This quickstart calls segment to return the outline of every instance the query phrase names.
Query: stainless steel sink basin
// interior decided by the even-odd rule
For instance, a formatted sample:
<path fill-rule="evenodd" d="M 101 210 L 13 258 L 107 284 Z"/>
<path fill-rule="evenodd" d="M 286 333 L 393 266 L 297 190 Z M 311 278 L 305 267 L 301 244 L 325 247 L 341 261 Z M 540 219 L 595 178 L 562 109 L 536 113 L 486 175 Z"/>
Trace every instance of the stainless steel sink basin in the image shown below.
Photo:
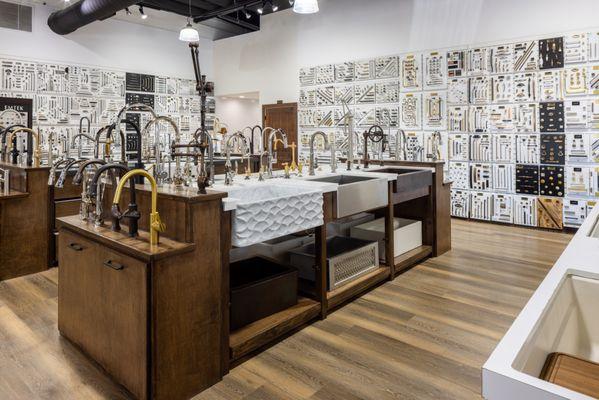
<path fill-rule="evenodd" d="M 329 176 L 310 178 L 306 179 L 311 181 L 337 184 L 336 209 L 336 217 L 340 218 L 386 206 L 388 203 L 388 182 L 386 178 L 355 175 L 338 174 Z"/>
<path fill-rule="evenodd" d="M 396 174 L 398 178 L 394 182 L 394 193 L 401 193 L 421 191 L 425 194 L 427 194 L 429 186 L 431 186 L 433 181 L 432 178 L 432 171 L 429 169 L 419 169 L 395 167 L 383 167 L 379 168 L 373 168 L 366 171 L 367 172 Z"/>
<path fill-rule="evenodd" d="M 359 182 L 371 180 L 377 178 L 361 176 L 345 175 L 334 175 L 336 176 L 331 176 L 315 178 L 310 180 L 322 182 L 333 183 L 340 185 L 345 185 L 354 183 Z"/>

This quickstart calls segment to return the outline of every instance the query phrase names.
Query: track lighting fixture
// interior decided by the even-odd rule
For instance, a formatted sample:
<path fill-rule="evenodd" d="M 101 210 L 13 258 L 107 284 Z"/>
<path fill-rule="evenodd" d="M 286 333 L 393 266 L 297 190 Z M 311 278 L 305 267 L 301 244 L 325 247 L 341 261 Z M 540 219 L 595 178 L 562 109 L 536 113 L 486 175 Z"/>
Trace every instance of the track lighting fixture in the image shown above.
<path fill-rule="evenodd" d="M 125 9 L 125 11 L 127 15 L 131 15 L 132 13 L 127 6 Z"/>
<path fill-rule="evenodd" d="M 246 19 L 250 19 L 251 18 L 251 14 L 249 12 L 245 7 L 243 10 L 244 15 Z"/>
<path fill-rule="evenodd" d="M 189 15 L 187 19 L 187 23 L 185 27 L 180 31 L 179 40 L 186 42 L 199 42 L 199 34 L 197 30 L 192 26 L 191 21 L 192 17 L 191 6 L 191 0 L 189 0 L 188 4 L 189 8 Z"/>
<path fill-rule="evenodd" d="M 279 8 L 277 4 L 271 0 L 265 0 L 267 1 L 263 1 L 261 6 L 257 9 L 257 11 L 261 16 L 266 8 L 266 7 L 270 7 L 271 11 L 274 12 L 278 11 Z"/>
<path fill-rule="evenodd" d="M 144 13 L 143 6 L 141 5 L 140 4 L 139 9 L 140 15 L 142 20 L 144 20 L 148 18 L 148 15 Z"/>
<path fill-rule="evenodd" d="M 308 14 L 315 13 L 319 11 L 318 0 L 295 0 L 294 3 L 293 8 L 294 12 L 301 14 Z"/>

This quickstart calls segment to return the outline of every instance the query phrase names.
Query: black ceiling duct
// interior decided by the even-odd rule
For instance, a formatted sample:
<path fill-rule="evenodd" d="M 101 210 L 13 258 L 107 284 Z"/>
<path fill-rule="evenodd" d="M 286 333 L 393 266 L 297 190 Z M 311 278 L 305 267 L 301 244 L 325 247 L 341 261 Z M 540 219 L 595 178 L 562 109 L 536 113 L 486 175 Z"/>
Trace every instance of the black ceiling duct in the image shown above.
<path fill-rule="evenodd" d="M 71 33 L 84 26 L 95 21 L 105 19 L 113 15 L 117 12 L 139 2 L 139 0 L 82 0 L 64 9 L 53 12 L 48 18 L 48 25 L 52 31 L 58 34 L 63 35 Z"/>

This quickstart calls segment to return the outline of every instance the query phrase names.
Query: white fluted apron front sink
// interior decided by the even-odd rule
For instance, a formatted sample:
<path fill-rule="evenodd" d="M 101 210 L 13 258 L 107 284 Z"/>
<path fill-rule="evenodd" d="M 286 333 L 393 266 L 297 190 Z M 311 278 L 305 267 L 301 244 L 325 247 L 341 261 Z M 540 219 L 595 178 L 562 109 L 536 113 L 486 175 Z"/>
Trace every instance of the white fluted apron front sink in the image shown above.
<path fill-rule="evenodd" d="M 236 207 L 233 212 L 232 225 L 232 245 L 238 247 L 244 247 L 319 226 L 324 223 L 323 212 L 323 200 L 322 191 L 311 187 L 290 185 L 263 184 L 265 185 L 254 185 L 227 189 L 230 198 L 235 201 Z"/>

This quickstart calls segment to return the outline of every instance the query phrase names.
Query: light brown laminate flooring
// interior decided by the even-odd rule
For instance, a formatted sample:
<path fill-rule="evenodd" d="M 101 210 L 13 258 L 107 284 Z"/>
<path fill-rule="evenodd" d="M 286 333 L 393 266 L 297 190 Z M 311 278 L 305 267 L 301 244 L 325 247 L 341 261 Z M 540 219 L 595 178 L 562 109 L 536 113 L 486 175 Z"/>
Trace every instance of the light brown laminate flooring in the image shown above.
<path fill-rule="evenodd" d="M 313 400 L 404 399 L 480 399 L 481 367 L 495 346 L 572 237 L 568 234 L 481 223 L 453 220 L 453 250 L 440 257 L 428 260 L 331 314 L 326 320 L 317 322 L 279 343 L 234 369 L 218 384 L 193 399 L 198 400 L 232 400 L 309 399 Z M 0 399 L 128 399 L 127 394 L 96 366 L 59 335 L 57 329 L 57 270 L 53 270 L 0 283 Z"/>

